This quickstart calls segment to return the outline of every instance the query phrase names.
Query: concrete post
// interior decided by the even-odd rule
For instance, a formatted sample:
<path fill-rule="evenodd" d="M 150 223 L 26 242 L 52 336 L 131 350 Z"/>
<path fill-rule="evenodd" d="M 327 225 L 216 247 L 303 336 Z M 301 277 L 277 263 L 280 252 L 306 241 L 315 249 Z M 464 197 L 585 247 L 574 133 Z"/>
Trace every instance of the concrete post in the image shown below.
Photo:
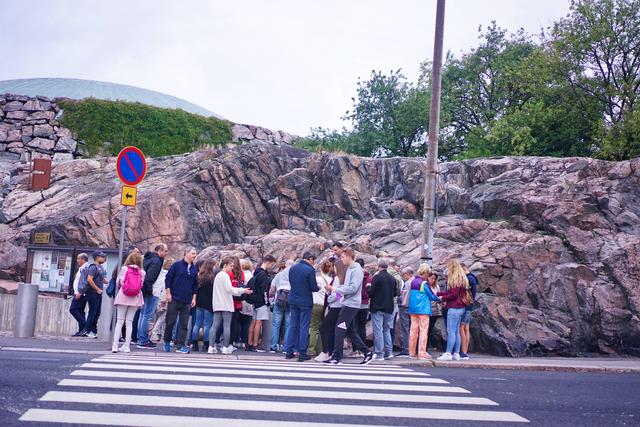
<path fill-rule="evenodd" d="M 14 336 L 18 338 L 29 338 L 34 336 L 36 320 L 38 293 L 39 288 L 38 285 L 27 283 L 20 283 L 18 289 L 18 296 L 16 300 L 16 315 L 14 325 Z"/>

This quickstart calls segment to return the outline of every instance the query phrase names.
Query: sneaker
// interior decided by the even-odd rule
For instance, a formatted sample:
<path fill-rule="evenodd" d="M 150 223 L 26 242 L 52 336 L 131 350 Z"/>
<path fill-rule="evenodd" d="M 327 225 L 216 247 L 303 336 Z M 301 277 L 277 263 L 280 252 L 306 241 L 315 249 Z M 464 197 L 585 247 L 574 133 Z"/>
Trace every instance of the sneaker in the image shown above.
<path fill-rule="evenodd" d="M 80 331 L 76 332 L 77 333 L 71 335 L 71 337 L 81 337 L 86 335 L 86 332 L 84 331 Z"/>
<path fill-rule="evenodd" d="M 408 352 L 404 352 L 404 351 L 395 355 L 395 357 L 402 358 L 409 358 L 410 356 Z"/>
<path fill-rule="evenodd" d="M 93 332 L 90 332 L 86 334 L 86 337 L 89 338 L 95 339 L 97 338 L 97 334 Z"/>
<path fill-rule="evenodd" d="M 175 347 L 175 341 L 170 341 L 170 345 L 171 347 Z"/>
<path fill-rule="evenodd" d="M 261 348 L 257 347 L 255 349 L 256 352 L 261 353 L 266 353 L 267 351 Z"/>
<path fill-rule="evenodd" d="M 436 359 L 442 361 L 449 361 L 453 360 L 451 353 L 446 352 L 444 353 Z"/>
<path fill-rule="evenodd" d="M 230 345 L 231 346 L 225 347 L 223 347 L 221 353 L 224 354 L 232 354 L 234 350 L 234 347 Z"/>
<path fill-rule="evenodd" d="M 148 343 L 138 344 L 137 343 L 137 348 L 142 349 L 156 349 L 158 345 L 150 341 L 146 342 Z"/>
<path fill-rule="evenodd" d="M 256 347 L 248 345 L 246 348 L 246 351 L 251 352 L 256 352 Z"/>
<path fill-rule="evenodd" d="M 164 342 L 163 345 L 163 351 L 165 352 L 169 352 L 171 351 L 171 347 L 169 342 Z"/>
<path fill-rule="evenodd" d="M 124 337 L 120 337 L 119 339 L 119 343 L 123 343 L 125 342 L 125 338 Z"/>
<path fill-rule="evenodd" d="M 469 360 L 470 358 L 468 354 L 463 352 L 460 352 L 459 357 L 461 358 L 458 360 Z"/>
<path fill-rule="evenodd" d="M 191 352 L 190 348 L 184 345 L 183 345 L 175 351 L 178 353 L 184 354 L 188 354 Z"/>
<path fill-rule="evenodd" d="M 347 356 L 347 357 L 352 358 L 360 358 L 364 356 L 360 351 L 351 351 Z"/>
<path fill-rule="evenodd" d="M 323 352 L 319 354 L 314 360 L 321 363 L 325 362 L 331 359 L 331 356 L 327 353 Z"/>
<path fill-rule="evenodd" d="M 342 365 L 342 362 L 338 360 L 332 358 L 328 360 L 323 362 L 324 364 L 331 365 Z"/>
<path fill-rule="evenodd" d="M 360 365 L 367 365 L 377 358 L 376 354 L 372 352 L 368 352 L 364 357 Z"/>
<path fill-rule="evenodd" d="M 458 361 L 462 358 L 461 357 L 459 353 L 453 353 L 453 356 L 452 357 L 454 361 Z"/>
<path fill-rule="evenodd" d="M 286 360 L 294 359 L 296 357 L 293 353 L 291 354 L 286 354 L 285 357 Z"/>
<path fill-rule="evenodd" d="M 394 355 L 393 354 L 389 354 L 385 356 L 384 359 L 386 360 L 390 360 L 394 358 Z"/>
<path fill-rule="evenodd" d="M 130 353 L 130 347 L 125 345 L 121 345 L 119 349 L 119 352 L 126 353 Z"/>
<path fill-rule="evenodd" d="M 213 346 L 209 346 L 208 349 L 207 353 L 210 354 L 217 354 L 218 352 L 218 350 L 216 346 L 215 345 Z"/>
<path fill-rule="evenodd" d="M 112 346 L 112 350 L 111 348 L 112 353 L 118 353 L 118 347 L 119 346 L 116 345 Z"/>
<path fill-rule="evenodd" d="M 273 347 L 271 347 L 269 351 L 269 353 L 277 353 L 278 351 L 278 349 Z"/>
<path fill-rule="evenodd" d="M 302 362 L 306 361 L 311 360 L 311 357 L 308 355 L 300 355 L 298 358 L 298 362 Z"/>

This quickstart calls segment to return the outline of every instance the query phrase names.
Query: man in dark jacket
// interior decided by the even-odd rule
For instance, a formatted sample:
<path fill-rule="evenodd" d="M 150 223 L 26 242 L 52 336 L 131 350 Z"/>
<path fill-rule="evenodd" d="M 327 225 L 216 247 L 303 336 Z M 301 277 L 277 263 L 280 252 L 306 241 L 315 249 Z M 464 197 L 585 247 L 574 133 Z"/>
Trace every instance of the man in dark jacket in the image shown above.
<path fill-rule="evenodd" d="M 142 288 L 144 303 L 140 310 L 139 322 L 137 327 L 138 339 L 137 347 L 143 349 L 156 349 L 156 344 L 150 341 L 148 332 L 150 323 L 155 313 L 158 302 L 158 298 L 153 296 L 153 285 L 157 279 L 162 269 L 163 262 L 168 250 L 166 245 L 161 243 L 155 246 L 154 252 L 147 252 L 144 256 L 143 267 L 146 273 Z"/>
<path fill-rule="evenodd" d="M 383 358 L 390 360 L 393 356 L 393 343 L 391 337 L 391 331 L 394 321 L 394 298 L 398 296 L 397 281 L 387 270 L 389 266 L 388 259 L 382 258 L 378 262 L 378 272 L 373 278 L 371 285 L 368 287 L 367 292 L 370 298 L 370 307 L 374 337 L 374 344 L 375 358 Z"/>
<path fill-rule="evenodd" d="M 316 275 L 314 266 L 317 256 L 312 252 L 308 251 L 303 254 L 302 260 L 291 268 L 289 272 L 289 278 L 291 289 L 288 299 L 290 310 L 290 324 L 286 339 L 285 349 L 286 359 L 290 359 L 294 358 L 294 347 L 299 350 L 298 362 L 303 362 L 310 359 L 307 353 L 310 323 L 313 305 L 313 292 L 317 292 L 320 289 L 316 281 Z"/>
<path fill-rule="evenodd" d="M 269 272 L 275 264 L 275 257 L 266 254 L 260 267 L 255 270 L 252 280 L 254 281 L 253 289 L 253 297 L 251 302 L 254 306 L 254 312 L 253 319 L 249 328 L 248 341 L 248 351 L 266 352 L 267 350 L 259 347 L 262 334 L 262 330 L 263 322 L 269 320 L 268 292 L 271 286 L 272 279 Z"/>
<path fill-rule="evenodd" d="M 189 247 L 185 250 L 183 259 L 173 264 L 166 275 L 165 282 L 165 297 L 168 304 L 166 318 L 163 350 L 169 353 L 173 329 L 178 318 L 179 322 L 176 343 L 176 352 L 185 354 L 190 353 L 190 349 L 186 345 L 187 331 L 191 308 L 195 307 L 196 303 L 196 297 L 198 288 L 197 281 L 198 268 L 195 264 L 195 260 L 197 255 L 196 248 Z"/>

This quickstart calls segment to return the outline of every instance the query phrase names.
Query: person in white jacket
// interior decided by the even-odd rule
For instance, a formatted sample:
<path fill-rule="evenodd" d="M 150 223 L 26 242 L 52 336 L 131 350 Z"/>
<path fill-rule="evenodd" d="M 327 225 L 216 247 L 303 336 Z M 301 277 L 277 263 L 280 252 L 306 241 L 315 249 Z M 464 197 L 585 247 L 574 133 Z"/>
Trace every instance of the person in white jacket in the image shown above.
<path fill-rule="evenodd" d="M 235 350 L 230 344 L 230 330 L 232 315 L 234 311 L 234 305 L 233 296 L 241 296 L 244 294 L 252 294 L 251 290 L 247 288 L 233 288 L 229 274 L 233 268 L 233 258 L 224 258 L 221 263 L 221 270 L 216 276 L 214 280 L 213 291 L 213 301 L 214 319 L 210 334 L 209 341 L 211 344 L 208 350 L 208 354 L 217 353 L 217 349 L 215 346 L 215 334 L 221 322 L 223 321 L 222 354 L 230 354 Z"/>

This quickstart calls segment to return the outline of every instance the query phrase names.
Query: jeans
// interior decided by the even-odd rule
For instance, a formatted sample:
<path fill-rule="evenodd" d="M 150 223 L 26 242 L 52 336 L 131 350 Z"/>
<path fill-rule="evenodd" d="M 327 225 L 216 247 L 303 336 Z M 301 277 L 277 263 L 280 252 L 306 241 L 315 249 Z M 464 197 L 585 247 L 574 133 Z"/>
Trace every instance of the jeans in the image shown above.
<path fill-rule="evenodd" d="M 398 306 L 398 319 L 400 323 L 400 333 L 401 345 L 400 345 L 402 353 L 409 353 L 409 343 L 410 327 L 411 321 L 408 312 L 408 307 Z"/>
<path fill-rule="evenodd" d="M 86 332 L 92 332 L 97 334 L 97 324 L 101 309 L 101 295 L 98 295 L 93 289 L 87 290 L 86 296 L 89 309 L 85 326 Z"/>
<path fill-rule="evenodd" d="M 360 308 L 342 307 L 339 312 L 335 327 L 335 334 L 333 350 L 333 359 L 340 361 L 343 356 L 343 348 L 345 336 L 348 336 L 351 340 L 355 351 L 359 351 L 365 354 L 369 353 L 369 349 L 362 340 L 353 327 L 354 319 Z"/>
<path fill-rule="evenodd" d="M 223 347 L 228 347 L 231 343 L 230 344 L 231 332 L 231 321 L 233 316 L 233 312 L 223 311 L 215 311 L 213 319 L 213 325 L 210 331 L 210 335 L 209 340 L 211 346 L 215 341 L 215 335 L 218 328 L 221 323 L 223 327 L 222 344 Z"/>
<path fill-rule="evenodd" d="M 141 308 L 137 330 L 138 344 L 145 344 L 149 342 L 149 325 L 155 313 L 159 298 L 152 295 L 150 296 L 144 296 L 144 304 Z"/>
<path fill-rule="evenodd" d="M 87 298 L 85 295 L 81 295 L 79 299 L 76 299 L 74 294 L 69 310 L 69 311 L 74 318 L 78 323 L 78 332 L 82 332 L 85 331 L 86 318 L 85 315 L 85 310 L 87 303 Z"/>
<path fill-rule="evenodd" d="M 271 336 L 270 349 L 275 350 L 280 341 L 281 330 L 284 319 L 284 335 L 286 340 L 290 326 L 291 311 L 291 307 L 289 306 L 284 310 L 280 308 L 278 304 L 274 304 L 273 308 L 273 312 L 272 331 Z"/>
<path fill-rule="evenodd" d="M 166 324 L 164 338 L 164 342 L 170 342 L 172 339 L 172 333 L 174 329 L 174 326 L 178 325 L 177 335 L 175 340 L 177 349 L 186 344 L 186 340 L 188 331 L 188 323 L 191 306 L 191 302 L 181 302 L 173 299 L 168 305 L 166 317 Z"/>
<path fill-rule="evenodd" d="M 203 328 L 203 341 L 209 341 L 209 337 L 212 324 L 213 320 L 213 313 L 205 309 L 198 307 L 195 314 L 195 318 L 191 334 L 191 341 L 194 342 L 198 341 L 199 337 L 199 332 L 200 328 Z"/>
<path fill-rule="evenodd" d="M 330 354 L 333 353 L 335 337 L 335 327 L 341 308 L 330 308 L 327 313 L 322 322 L 320 329 L 321 338 L 322 340 L 323 352 Z"/>
<path fill-rule="evenodd" d="M 312 306 L 302 306 L 290 304 L 290 324 L 286 335 L 285 354 L 293 354 L 295 349 L 299 349 L 299 356 L 303 357 L 307 356 L 308 341 L 312 310 Z M 275 331 L 271 334 L 278 334 Z"/>
<path fill-rule="evenodd" d="M 459 353 L 461 344 L 460 330 L 460 326 L 462 318 L 464 314 L 465 310 L 464 308 L 451 308 L 447 310 L 447 336 L 448 334 L 447 342 L 447 346 L 446 351 L 449 353 Z"/>
<path fill-rule="evenodd" d="M 387 313 L 380 311 L 371 313 L 372 323 L 374 335 L 374 351 L 378 356 L 391 355 L 393 349 L 391 337 L 391 329 L 393 325 L 394 316 L 393 313 Z"/>

